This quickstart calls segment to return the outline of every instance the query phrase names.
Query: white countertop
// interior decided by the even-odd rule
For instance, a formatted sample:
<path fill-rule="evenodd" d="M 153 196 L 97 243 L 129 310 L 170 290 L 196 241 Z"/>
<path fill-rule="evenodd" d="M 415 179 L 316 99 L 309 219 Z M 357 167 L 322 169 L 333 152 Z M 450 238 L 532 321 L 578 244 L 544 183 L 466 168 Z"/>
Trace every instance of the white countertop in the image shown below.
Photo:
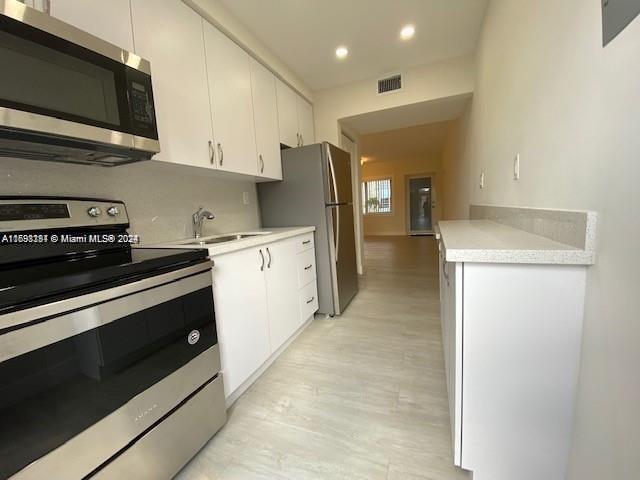
<path fill-rule="evenodd" d="M 315 226 L 301 226 L 297 227 L 267 228 L 255 230 L 238 232 L 231 232 L 202 237 L 198 239 L 185 239 L 153 245 L 154 247 L 186 249 L 201 248 L 205 248 L 209 250 L 209 255 L 212 256 L 229 253 L 247 248 L 255 247 L 296 236 L 315 231 Z M 221 243 L 205 244 L 206 240 L 239 234 L 259 234 L 257 235 Z M 185 242 L 204 242 L 193 244 Z"/>
<path fill-rule="evenodd" d="M 592 252 L 569 245 L 557 242 L 544 237 L 488 220 L 459 220 L 457 221 L 442 221 L 438 222 L 439 231 L 436 236 L 441 239 L 445 254 L 445 260 L 449 262 L 510 263 L 586 265 L 593 264 L 594 256 Z"/>

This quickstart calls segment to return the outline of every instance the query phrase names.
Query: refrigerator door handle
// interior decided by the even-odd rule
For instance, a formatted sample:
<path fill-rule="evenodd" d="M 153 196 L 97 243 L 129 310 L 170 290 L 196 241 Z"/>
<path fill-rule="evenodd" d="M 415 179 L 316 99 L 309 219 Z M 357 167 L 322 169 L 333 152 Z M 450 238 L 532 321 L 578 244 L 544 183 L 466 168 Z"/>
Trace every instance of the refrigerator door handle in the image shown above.
<path fill-rule="evenodd" d="M 338 262 L 339 255 L 340 237 L 340 207 L 336 207 L 336 229 L 335 250 L 335 257 L 336 265 Z"/>
<path fill-rule="evenodd" d="M 330 171 L 330 174 L 332 182 L 334 194 L 334 198 L 332 203 L 339 204 L 337 185 L 334 166 L 333 160 L 331 154 L 329 143 L 325 143 Z"/>

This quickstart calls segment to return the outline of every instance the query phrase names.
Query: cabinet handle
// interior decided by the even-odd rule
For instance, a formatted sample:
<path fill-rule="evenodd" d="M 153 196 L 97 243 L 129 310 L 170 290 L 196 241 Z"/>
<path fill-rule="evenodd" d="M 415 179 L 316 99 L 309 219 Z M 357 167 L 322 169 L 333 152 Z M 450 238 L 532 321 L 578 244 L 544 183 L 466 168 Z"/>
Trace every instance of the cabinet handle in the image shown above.
<path fill-rule="evenodd" d="M 305 267 L 304 266 L 304 270 L 308 270 L 312 268 L 312 264 L 309 265 Z"/>
<path fill-rule="evenodd" d="M 217 144 L 219 159 L 219 163 L 221 166 L 223 165 L 224 155 L 223 149 L 220 142 Z"/>
<path fill-rule="evenodd" d="M 260 269 L 262 271 L 264 271 L 265 261 L 265 259 L 261 248 L 259 251 L 259 253 L 261 257 L 261 261 L 262 261 Z"/>
<path fill-rule="evenodd" d="M 442 259 L 442 267 L 443 275 L 446 281 L 448 286 L 450 285 L 449 278 L 448 273 L 447 275 L 446 267 L 447 263 L 443 254 Z"/>
<path fill-rule="evenodd" d="M 311 299 L 310 299 L 307 301 L 305 302 L 308 304 L 312 302 L 315 298 L 315 296 L 312 296 Z"/>
<path fill-rule="evenodd" d="M 300 147 L 301 145 L 301 136 L 298 132 L 296 135 L 297 135 L 297 147 Z"/>
<path fill-rule="evenodd" d="M 209 156 L 210 162 L 213 166 L 214 162 L 214 152 L 213 143 L 210 139 L 208 142 Z"/>
<path fill-rule="evenodd" d="M 300 134 L 300 145 L 301 147 L 304 146 L 304 141 L 303 136 L 304 135 Z"/>
<path fill-rule="evenodd" d="M 268 261 L 267 268 L 270 268 L 272 260 L 271 254 L 269 249 L 267 246 L 266 250 L 268 255 Z"/>
<path fill-rule="evenodd" d="M 261 164 L 260 173 L 262 173 L 264 172 L 264 162 L 262 154 L 260 154 L 259 156 L 260 166 Z"/>
<path fill-rule="evenodd" d="M 310 244 L 311 242 L 311 240 L 307 240 L 302 242 L 303 245 Z"/>

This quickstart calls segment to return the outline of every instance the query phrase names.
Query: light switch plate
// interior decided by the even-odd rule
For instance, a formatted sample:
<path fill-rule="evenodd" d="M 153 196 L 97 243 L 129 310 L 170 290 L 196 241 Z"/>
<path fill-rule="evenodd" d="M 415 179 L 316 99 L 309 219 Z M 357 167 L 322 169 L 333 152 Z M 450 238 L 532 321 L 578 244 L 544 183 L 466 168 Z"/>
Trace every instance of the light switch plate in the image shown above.
<path fill-rule="evenodd" d="M 248 205 L 250 204 L 249 193 L 250 192 L 243 192 L 243 203 L 244 205 Z"/>

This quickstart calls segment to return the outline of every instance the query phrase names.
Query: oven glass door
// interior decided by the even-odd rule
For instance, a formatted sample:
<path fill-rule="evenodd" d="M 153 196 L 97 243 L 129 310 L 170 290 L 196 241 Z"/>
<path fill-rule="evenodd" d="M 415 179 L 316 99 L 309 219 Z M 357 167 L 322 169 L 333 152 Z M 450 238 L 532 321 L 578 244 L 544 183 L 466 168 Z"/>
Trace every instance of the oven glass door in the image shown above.
<path fill-rule="evenodd" d="M 158 139 L 154 110 L 150 75 L 61 38 L 0 14 L 0 106 L 15 110 L 29 112 L 82 124 L 154 139 Z M 50 132 L 73 136 L 73 131 L 65 132 Z"/>
<path fill-rule="evenodd" d="M 7 478 L 60 446 L 117 410 L 133 398 L 159 382 L 194 359 L 217 343 L 212 293 L 208 286 L 123 317 L 101 326 L 23 354 L 0 363 L 0 478 Z M 81 461 L 82 451 L 77 451 L 72 461 Z M 30 326 L 22 329 L 28 342 Z M 212 371 L 210 377 L 216 376 L 217 371 Z M 184 399 L 176 398 L 175 405 Z M 104 435 L 105 443 L 110 435 Z"/>

